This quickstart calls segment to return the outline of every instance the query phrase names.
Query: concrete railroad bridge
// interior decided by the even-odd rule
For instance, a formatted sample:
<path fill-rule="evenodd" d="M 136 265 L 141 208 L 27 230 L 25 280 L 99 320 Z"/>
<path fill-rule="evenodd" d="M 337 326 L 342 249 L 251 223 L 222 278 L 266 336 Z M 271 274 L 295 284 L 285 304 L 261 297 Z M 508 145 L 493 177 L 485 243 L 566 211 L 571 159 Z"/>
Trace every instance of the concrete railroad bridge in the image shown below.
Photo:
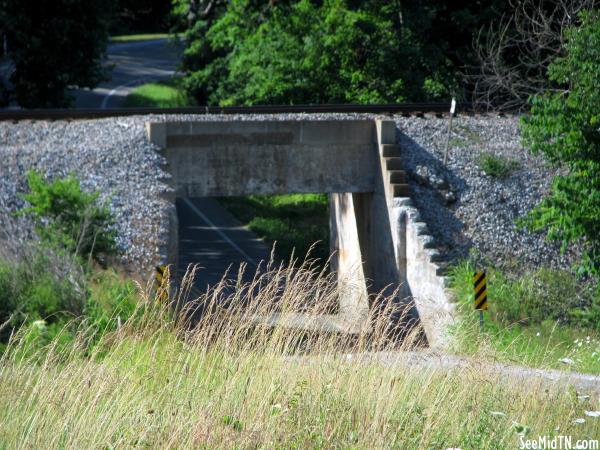
<path fill-rule="evenodd" d="M 441 348 L 447 341 L 445 331 L 452 318 L 453 305 L 445 288 L 446 281 L 436 262 L 440 255 L 431 246 L 433 240 L 410 200 L 406 175 L 402 168 L 395 123 L 391 121 L 356 120 L 352 121 L 248 121 L 147 123 L 147 131 L 150 141 L 163 149 L 172 178 L 174 192 L 167 263 L 177 264 L 177 214 L 175 208 L 175 198 L 285 194 L 290 193 L 328 193 L 330 197 L 330 223 L 332 266 L 346 295 L 340 297 L 339 313 L 312 320 L 330 329 L 352 332 L 364 326 L 369 310 L 369 298 L 382 291 L 392 292 L 399 287 L 398 303 L 413 300 L 430 345 Z M 299 314 L 295 317 L 277 318 L 293 324 L 303 322 Z"/>

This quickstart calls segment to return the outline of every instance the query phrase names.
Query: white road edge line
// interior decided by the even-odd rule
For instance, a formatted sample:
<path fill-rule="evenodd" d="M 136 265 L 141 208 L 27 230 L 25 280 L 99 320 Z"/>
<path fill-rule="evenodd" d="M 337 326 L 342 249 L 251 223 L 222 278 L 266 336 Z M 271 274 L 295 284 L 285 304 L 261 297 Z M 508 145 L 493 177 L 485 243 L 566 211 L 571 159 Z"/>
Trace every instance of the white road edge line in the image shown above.
<path fill-rule="evenodd" d="M 106 109 L 108 104 L 108 102 L 113 95 L 119 90 L 123 88 L 128 87 L 137 83 L 140 83 L 146 81 L 150 77 L 142 77 L 144 78 L 139 78 L 132 81 L 128 83 L 118 86 L 113 89 L 104 97 L 100 107 L 102 109 Z"/>
<path fill-rule="evenodd" d="M 193 204 L 188 198 L 183 198 L 184 203 L 207 224 L 211 227 L 211 229 L 221 236 L 227 243 L 243 256 L 246 261 L 255 266 L 258 266 L 257 262 L 252 258 L 233 241 L 218 227 L 205 215 L 198 209 Z"/>

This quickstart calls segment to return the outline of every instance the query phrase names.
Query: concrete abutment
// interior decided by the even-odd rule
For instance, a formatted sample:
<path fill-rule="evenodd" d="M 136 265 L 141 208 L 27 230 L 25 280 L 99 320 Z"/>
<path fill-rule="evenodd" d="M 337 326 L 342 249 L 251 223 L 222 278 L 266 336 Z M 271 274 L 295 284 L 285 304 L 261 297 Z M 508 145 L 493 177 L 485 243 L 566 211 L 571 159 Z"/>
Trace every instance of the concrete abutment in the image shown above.
<path fill-rule="evenodd" d="M 401 161 L 401 149 L 396 143 L 396 124 L 391 121 L 350 120 L 346 121 L 261 121 L 171 122 L 147 123 L 148 139 L 161 148 L 172 176 L 173 209 L 169 216 L 171 233 L 164 254 L 169 264 L 177 264 L 177 216 L 174 205 L 175 197 L 235 196 L 256 194 L 265 195 L 292 193 L 324 192 L 330 194 L 330 223 L 332 263 L 342 293 L 337 316 L 325 316 L 312 321 L 313 326 L 352 332 L 364 330 L 381 294 L 390 297 L 399 310 L 408 308 L 410 321 L 420 321 L 430 345 L 443 348 L 448 342 L 447 327 L 453 320 L 453 308 L 450 295 L 445 288 L 446 282 L 435 262 L 435 253 L 430 247 L 431 238 L 409 198 L 409 191 Z M 307 323 L 306 318 L 294 317 L 272 319 L 293 325 Z"/>

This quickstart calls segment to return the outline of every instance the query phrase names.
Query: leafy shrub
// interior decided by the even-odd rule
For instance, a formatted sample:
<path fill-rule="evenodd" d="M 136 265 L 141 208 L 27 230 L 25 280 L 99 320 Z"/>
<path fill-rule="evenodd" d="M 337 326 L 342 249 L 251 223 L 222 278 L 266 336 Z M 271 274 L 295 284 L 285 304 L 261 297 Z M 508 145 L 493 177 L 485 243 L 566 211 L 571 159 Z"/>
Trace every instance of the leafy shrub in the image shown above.
<path fill-rule="evenodd" d="M 580 271 L 600 275 L 600 88 L 600 11 L 581 15 L 582 23 L 580 27 L 569 29 L 566 34 L 565 56 L 556 59 L 550 66 L 548 73 L 549 79 L 557 84 L 557 89 L 531 99 L 532 107 L 531 114 L 522 119 L 522 132 L 524 141 L 534 153 L 541 153 L 552 162 L 566 166 L 569 170 L 568 175 L 556 177 L 553 183 L 551 195 L 535 208 L 523 223 L 535 230 L 546 230 L 548 238 L 561 241 L 563 249 L 577 241 L 586 248 Z"/>
<path fill-rule="evenodd" d="M 112 221 L 109 209 L 105 206 L 98 204 L 98 193 L 84 193 L 81 189 L 78 179 L 73 176 L 51 182 L 46 181 L 40 174 L 31 170 L 26 177 L 31 192 L 23 196 L 31 206 L 23 209 L 20 213 L 30 215 L 35 221 L 37 234 L 45 242 L 63 249 L 80 257 L 92 257 L 96 259 L 115 254 L 117 250 L 115 238 L 115 231 L 111 229 Z"/>
<path fill-rule="evenodd" d="M 488 175 L 499 178 L 505 178 L 511 173 L 519 167 L 518 161 L 499 156 L 489 152 L 482 152 L 479 157 L 478 164 L 484 172 Z"/>
<path fill-rule="evenodd" d="M 31 205 L 20 212 L 33 218 L 42 245 L 34 244 L 26 246 L 12 260 L 0 259 L 0 342 L 6 342 L 14 331 L 25 325 L 38 324 L 37 328 L 32 328 L 25 336 L 38 336 L 40 341 L 51 340 L 66 324 L 78 322 L 88 314 L 92 323 L 99 329 L 106 326 L 106 314 L 111 315 L 123 309 L 125 319 L 131 307 L 125 308 L 121 303 L 125 296 L 109 288 L 107 295 L 115 294 L 114 301 L 119 307 L 107 301 L 98 307 L 96 296 L 90 296 L 83 258 L 99 258 L 116 253 L 115 234 L 110 228 L 112 221 L 108 208 L 97 204 L 98 193 L 82 193 L 78 179 L 72 176 L 49 183 L 38 173 L 31 171 L 26 175 L 31 193 L 23 196 Z M 87 276 L 95 276 L 88 271 Z"/>

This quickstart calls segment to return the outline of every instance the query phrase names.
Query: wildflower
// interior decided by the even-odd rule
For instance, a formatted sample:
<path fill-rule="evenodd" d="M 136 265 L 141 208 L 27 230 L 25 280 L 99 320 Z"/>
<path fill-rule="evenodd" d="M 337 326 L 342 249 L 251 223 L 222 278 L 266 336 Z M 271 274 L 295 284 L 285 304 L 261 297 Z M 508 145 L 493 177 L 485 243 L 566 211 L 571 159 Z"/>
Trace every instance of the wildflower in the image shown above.
<path fill-rule="evenodd" d="M 584 413 L 586 416 L 593 417 L 600 417 L 600 411 L 584 411 Z"/>
<path fill-rule="evenodd" d="M 578 418 L 574 420 L 573 423 L 577 424 L 581 424 L 585 423 L 585 419 L 583 418 Z"/>

